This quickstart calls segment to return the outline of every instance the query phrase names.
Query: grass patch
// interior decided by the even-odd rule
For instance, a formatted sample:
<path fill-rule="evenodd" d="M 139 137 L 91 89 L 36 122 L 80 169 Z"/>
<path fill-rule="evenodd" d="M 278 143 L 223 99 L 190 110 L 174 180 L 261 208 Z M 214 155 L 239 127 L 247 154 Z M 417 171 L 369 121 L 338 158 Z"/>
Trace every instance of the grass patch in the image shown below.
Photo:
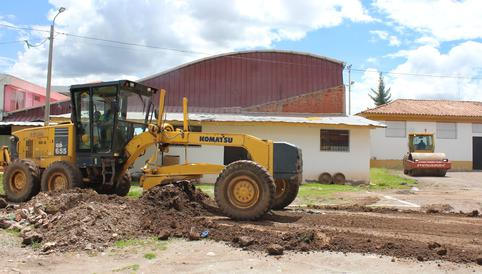
<path fill-rule="evenodd" d="M 41 243 L 36 241 L 33 241 L 31 245 L 32 249 L 37 250 L 39 250 L 41 247 Z"/>
<path fill-rule="evenodd" d="M 138 264 L 132 264 L 134 265 L 130 265 L 122 268 L 112 270 L 112 272 L 122 272 L 127 270 L 138 271 L 140 269 L 140 265 Z"/>
<path fill-rule="evenodd" d="M 117 248 L 122 249 L 130 247 L 146 247 L 150 246 L 154 248 L 151 250 L 157 250 L 162 251 L 166 249 L 167 249 L 168 241 L 160 241 L 155 237 L 150 237 L 152 238 L 142 239 L 127 239 L 119 240 L 114 243 L 114 246 Z"/>
<path fill-rule="evenodd" d="M 416 180 L 403 177 L 394 174 L 394 171 L 383 168 L 370 168 L 370 184 L 368 188 L 371 190 L 397 189 L 407 189 L 412 187 L 416 184 Z"/>
<path fill-rule="evenodd" d="M 0 174 L 0 194 L 3 195 L 5 194 L 3 186 L 3 174 L 4 173 Z"/>
<path fill-rule="evenodd" d="M 214 198 L 214 184 L 208 184 L 203 183 L 199 184 L 196 184 L 195 187 L 202 190 L 202 191 L 208 195 L 212 198 Z"/>
<path fill-rule="evenodd" d="M 342 192 L 355 192 L 361 190 L 360 187 L 345 185 L 335 185 L 333 184 L 329 185 L 325 185 L 317 183 L 307 183 L 300 186 L 297 198 L 300 204 L 318 204 L 321 200 L 325 201 L 330 200 L 330 197 L 334 194 Z"/>
<path fill-rule="evenodd" d="M 394 173 L 397 171 L 381 168 L 370 168 L 370 179 L 371 183 L 368 185 L 355 186 L 347 185 L 325 185 L 314 182 L 315 183 L 305 183 L 300 186 L 299 192 L 297 198 L 299 204 L 316 204 L 322 202 L 328 202 L 333 199 L 331 196 L 337 193 L 362 191 L 371 190 L 376 191 L 376 190 L 399 189 L 408 189 L 412 187 L 417 183 L 416 180 L 403 177 Z M 214 197 L 214 184 L 196 184 L 195 187 L 200 189 L 211 197 Z"/>
<path fill-rule="evenodd" d="M 153 253 L 146 253 L 145 255 L 144 253 L 144 258 L 150 260 L 154 259 L 155 257 L 156 259 L 156 255 Z"/>
<path fill-rule="evenodd" d="M 145 241 L 140 239 L 122 239 L 124 240 L 119 240 L 114 243 L 114 246 L 118 248 L 124 248 L 132 246 L 136 246 L 145 244 Z"/>
<path fill-rule="evenodd" d="M 128 197 L 132 197 L 136 199 L 137 199 L 141 196 L 143 192 L 143 188 L 137 185 L 133 184 L 130 189 L 129 193 L 127 195 Z"/>
<path fill-rule="evenodd" d="M 5 230 L 8 234 L 13 236 L 18 237 L 20 236 L 20 230 L 16 228 L 12 229 L 9 229 Z"/>

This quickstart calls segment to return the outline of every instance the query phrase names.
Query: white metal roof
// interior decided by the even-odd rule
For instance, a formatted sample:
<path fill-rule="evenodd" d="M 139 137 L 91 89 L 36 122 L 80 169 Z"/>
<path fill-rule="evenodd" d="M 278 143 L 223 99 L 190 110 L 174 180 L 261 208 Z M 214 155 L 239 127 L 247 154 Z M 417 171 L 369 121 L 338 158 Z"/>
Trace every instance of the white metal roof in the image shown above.
<path fill-rule="evenodd" d="M 213 114 L 191 113 L 189 115 L 189 120 L 203 122 L 250 122 L 254 123 L 263 122 L 284 123 L 303 124 L 334 125 L 359 126 L 366 127 L 386 127 L 383 123 L 367 119 L 360 116 L 285 116 L 245 114 Z M 166 113 L 165 119 L 168 121 L 183 121 L 183 113 Z M 145 114 L 138 112 L 129 112 L 127 115 L 129 119 L 138 120 L 143 120 Z M 52 115 L 52 117 L 57 117 L 70 118 L 70 114 L 66 114 L 62 115 Z"/>
<path fill-rule="evenodd" d="M 0 126 L 12 125 L 17 126 L 43 126 L 44 124 L 44 122 L 36 122 L 18 121 L 1 121 L 0 124 Z M 49 122 L 51 123 L 49 124 L 57 124 L 55 123 Z"/>
<path fill-rule="evenodd" d="M 358 126 L 381 127 L 385 127 L 385 124 L 379 122 L 370 120 L 359 116 L 281 116 L 254 115 L 238 114 L 204 114 L 192 113 L 188 115 L 190 120 L 205 122 L 251 122 L 255 123 L 260 122 L 288 123 L 301 124 L 339 125 Z M 166 118 L 167 120 L 176 121 L 183 121 L 183 113 L 167 113 Z"/>

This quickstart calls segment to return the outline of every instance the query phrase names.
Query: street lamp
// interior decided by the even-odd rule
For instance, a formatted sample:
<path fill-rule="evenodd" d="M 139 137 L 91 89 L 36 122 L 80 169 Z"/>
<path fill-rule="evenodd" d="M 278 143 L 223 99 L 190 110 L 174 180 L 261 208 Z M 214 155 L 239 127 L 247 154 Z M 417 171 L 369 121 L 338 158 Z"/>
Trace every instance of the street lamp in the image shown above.
<path fill-rule="evenodd" d="M 45 111 L 44 122 L 45 126 L 49 126 L 50 108 L 50 100 L 51 86 L 52 64 L 53 45 L 54 35 L 54 28 L 55 20 L 60 13 L 64 12 L 67 9 L 63 7 L 60 7 L 57 14 L 53 17 L 52 23 L 50 27 L 50 34 L 49 41 L 50 39 L 49 47 L 49 51 L 48 68 L 47 77 L 46 96 Z"/>

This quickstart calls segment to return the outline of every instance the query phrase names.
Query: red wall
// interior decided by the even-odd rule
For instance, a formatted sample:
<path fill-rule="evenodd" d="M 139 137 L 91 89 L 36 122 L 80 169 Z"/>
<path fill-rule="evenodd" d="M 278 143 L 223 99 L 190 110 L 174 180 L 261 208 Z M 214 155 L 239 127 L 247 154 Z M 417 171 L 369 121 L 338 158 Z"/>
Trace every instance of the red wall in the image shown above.
<path fill-rule="evenodd" d="M 338 62 L 310 55 L 290 52 L 263 51 L 259 52 L 246 52 L 220 56 L 202 60 L 159 75 L 146 78 L 141 82 L 147 85 L 167 89 L 166 106 L 180 106 L 184 96 L 188 98 L 190 106 L 212 109 L 223 107 L 239 107 L 243 108 L 280 101 L 306 94 L 327 90 L 334 87 L 343 86 L 343 65 Z M 335 103 L 328 107 L 320 99 L 327 101 L 322 95 L 303 102 L 299 102 L 281 110 L 285 112 L 343 113 L 344 109 L 344 92 L 333 92 L 329 95 L 337 98 L 328 99 Z M 311 107 L 320 103 L 319 107 Z"/>

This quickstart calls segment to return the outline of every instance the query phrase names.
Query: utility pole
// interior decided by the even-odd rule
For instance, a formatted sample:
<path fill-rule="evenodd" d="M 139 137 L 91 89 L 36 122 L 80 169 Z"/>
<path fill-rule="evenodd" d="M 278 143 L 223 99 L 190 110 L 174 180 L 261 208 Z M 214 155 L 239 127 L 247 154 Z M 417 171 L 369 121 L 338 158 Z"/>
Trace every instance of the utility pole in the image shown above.
<path fill-rule="evenodd" d="M 47 78 L 46 95 L 45 112 L 44 121 L 44 125 L 47 126 L 49 125 L 50 111 L 50 103 L 51 85 L 52 67 L 53 51 L 54 29 L 55 20 L 58 15 L 66 10 L 64 7 L 60 7 L 57 14 L 55 16 L 50 27 L 49 48 L 48 67 Z"/>
<path fill-rule="evenodd" d="M 352 83 L 351 78 L 351 69 L 352 65 L 351 64 L 347 66 L 348 70 L 348 90 L 349 100 L 348 115 L 351 115 L 351 87 Z"/>

